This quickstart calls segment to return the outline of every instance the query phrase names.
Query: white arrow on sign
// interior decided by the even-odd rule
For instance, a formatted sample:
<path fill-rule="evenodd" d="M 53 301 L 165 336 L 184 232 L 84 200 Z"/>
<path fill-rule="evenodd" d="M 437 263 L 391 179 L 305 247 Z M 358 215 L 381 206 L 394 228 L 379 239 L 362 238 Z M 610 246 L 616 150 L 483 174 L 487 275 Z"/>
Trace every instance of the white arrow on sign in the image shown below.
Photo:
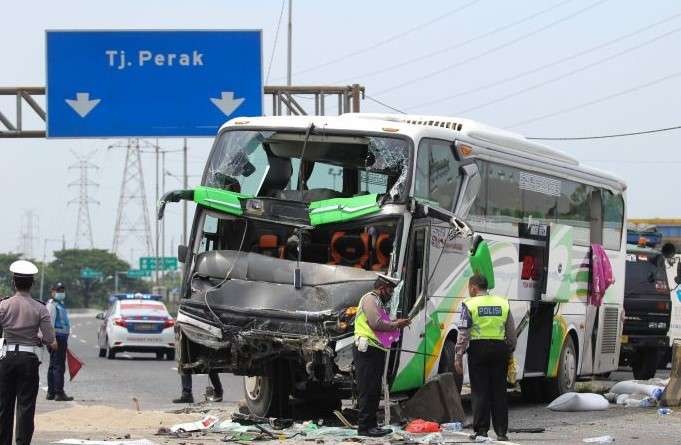
<path fill-rule="evenodd" d="M 79 115 L 84 118 L 88 114 L 97 106 L 101 99 L 89 99 L 90 95 L 89 93 L 81 92 L 76 92 L 76 100 L 70 99 L 65 99 L 68 105 Z"/>
<path fill-rule="evenodd" d="M 228 92 L 223 91 L 221 94 L 221 98 L 210 98 L 211 102 L 223 112 L 227 116 L 231 115 L 244 101 L 244 98 L 234 98 L 234 93 L 227 91 Z"/>

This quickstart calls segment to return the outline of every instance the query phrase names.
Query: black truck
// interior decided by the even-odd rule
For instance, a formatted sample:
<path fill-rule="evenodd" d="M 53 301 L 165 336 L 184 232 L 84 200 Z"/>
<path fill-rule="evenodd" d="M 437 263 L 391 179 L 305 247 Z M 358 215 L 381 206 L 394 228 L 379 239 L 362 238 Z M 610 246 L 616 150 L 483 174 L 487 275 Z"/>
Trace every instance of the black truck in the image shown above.
<path fill-rule="evenodd" d="M 665 262 L 667 258 L 672 258 L 675 253 L 673 245 L 667 244 L 660 250 L 655 248 L 660 237 L 641 235 L 639 244 L 628 244 L 625 277 L 625 288 L 624 299 L 625 319 L 622 336 L 622 345 L 620 357 L 620 365 L 631 365 L 635 379 L 644 380 L 654 377 L 659 362 L 666 353 L 669 346 L 668 330 L 670 326 L 671 312 L 670 286 L 668 282 Z M 630 230 L 629 237 L 631 242 L 632 234 Z M 635 232 L 633 237 L 641 234 Z M 675 280 L 679 280 L 678 272 Z"/>

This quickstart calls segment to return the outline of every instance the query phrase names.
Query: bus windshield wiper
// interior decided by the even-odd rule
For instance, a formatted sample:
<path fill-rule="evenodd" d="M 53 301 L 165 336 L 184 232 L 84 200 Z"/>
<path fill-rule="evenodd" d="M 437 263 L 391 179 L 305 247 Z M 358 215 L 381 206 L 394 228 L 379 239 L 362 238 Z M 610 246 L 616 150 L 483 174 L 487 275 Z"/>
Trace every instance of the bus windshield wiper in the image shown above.
<path fill-rule="evenodd" d="M 313 123 L 310 123 L 309 127 L 307 128 L 301 152 L 299 168 L 298 175 L 298 179 L 297 190 L 302 192 L 303 176 L 303 166 L 305 150 L 311 134 L 315 127 Z"/>

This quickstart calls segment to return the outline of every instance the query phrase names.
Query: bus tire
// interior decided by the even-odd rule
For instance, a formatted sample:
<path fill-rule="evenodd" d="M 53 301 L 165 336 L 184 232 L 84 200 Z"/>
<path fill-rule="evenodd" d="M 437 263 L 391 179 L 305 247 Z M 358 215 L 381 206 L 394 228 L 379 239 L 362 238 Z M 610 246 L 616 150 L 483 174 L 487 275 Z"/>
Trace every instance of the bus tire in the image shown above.
<path fill-rule="evenodd" d="M 454 368 L 455 354 L 456 338 L 447 338 L 444 343 L 440 357 L 440 360 L 438 370 L 438 374 L 442 374 L 450 372 L 453 374 L 458 393 L 460 396 L 463 382 L 463 375 L 457 373 Z"/>
<path fill-rule="evenodd" d="M 544 401 L 549 402 L 563 394 L 574 391 L 575 384 L 577 376 L 577 358 L 574 343 L 571 336 L 567 335 L 560 356 L 557 376 L 554 378 L 547 378 L 544 382 Z"/>
<path fill-rule="evenodd" d="M 647 380 L 654 377 L 658 363 L 658 350 L 655 348 L 639 348 L 632 354 L 631 363 L 634 379 L 639 380 Z"/>
<path fill-rule="evenodd" d="M 288 378 L 289 372 L 276 372 L 277 369 L 282 370 L 287 369 L 283 364 L 276 367 L 274 363 L 269 372 L 263 376 L 244 376 L 244 393 L 246 404 L 250 413 L 260 417 L 287 417 L 290 410 L 290 403 L 291 385 Z"/>

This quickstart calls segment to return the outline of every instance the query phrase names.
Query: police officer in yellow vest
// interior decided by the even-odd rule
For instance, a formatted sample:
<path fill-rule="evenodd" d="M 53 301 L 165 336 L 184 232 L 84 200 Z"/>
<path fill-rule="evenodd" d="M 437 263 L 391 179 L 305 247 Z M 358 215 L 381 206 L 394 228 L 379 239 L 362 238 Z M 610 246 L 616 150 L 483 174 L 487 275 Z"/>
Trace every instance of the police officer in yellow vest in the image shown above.
<path fill-rule="evenodd" d="M 377 413 L 380 401 L 381 386 L 387 351 L 381 344 L 376 333 L 380 331 L 394 331 L 410 325 L 409 319 L 386 320 L 380 316 L 386 313 L 384 306 L 392 297 L 393 291 L 399 280 L 379 273 L 374 285 L 375 289 L 364 295 L 360 301 L 356 315 L 354 332 L 355 346 L 353 351 L 355 372 L 357 382 L 359 415 L 358 420 L 358 435 L 362 436 L 379 437 L 389 434 L 391 430 L 379 428 L 377 421 Z"/>
<path fill-rule="evenodd" d="M 490 412 L 497 439 L 503 441 L 507 440 L 508 422 L 507 389 L 506 385 L 508 360 L 516 345 L 515 326 L 508 301 L 505 297 L 488 295 L 488 283 L 484 276 L 476 274 L 470 278 L 468 288 L 470 297 L 463 302 L 458 323 L 458 332 L 455 359 L 455 369 L 458 373 L 463 374 L 462 355 L 468 352 L 468 365 L 473 414 L 473 433 L 470 438 L 474 440 L 479 436 L 487 437 L 490 424 Z"/>

